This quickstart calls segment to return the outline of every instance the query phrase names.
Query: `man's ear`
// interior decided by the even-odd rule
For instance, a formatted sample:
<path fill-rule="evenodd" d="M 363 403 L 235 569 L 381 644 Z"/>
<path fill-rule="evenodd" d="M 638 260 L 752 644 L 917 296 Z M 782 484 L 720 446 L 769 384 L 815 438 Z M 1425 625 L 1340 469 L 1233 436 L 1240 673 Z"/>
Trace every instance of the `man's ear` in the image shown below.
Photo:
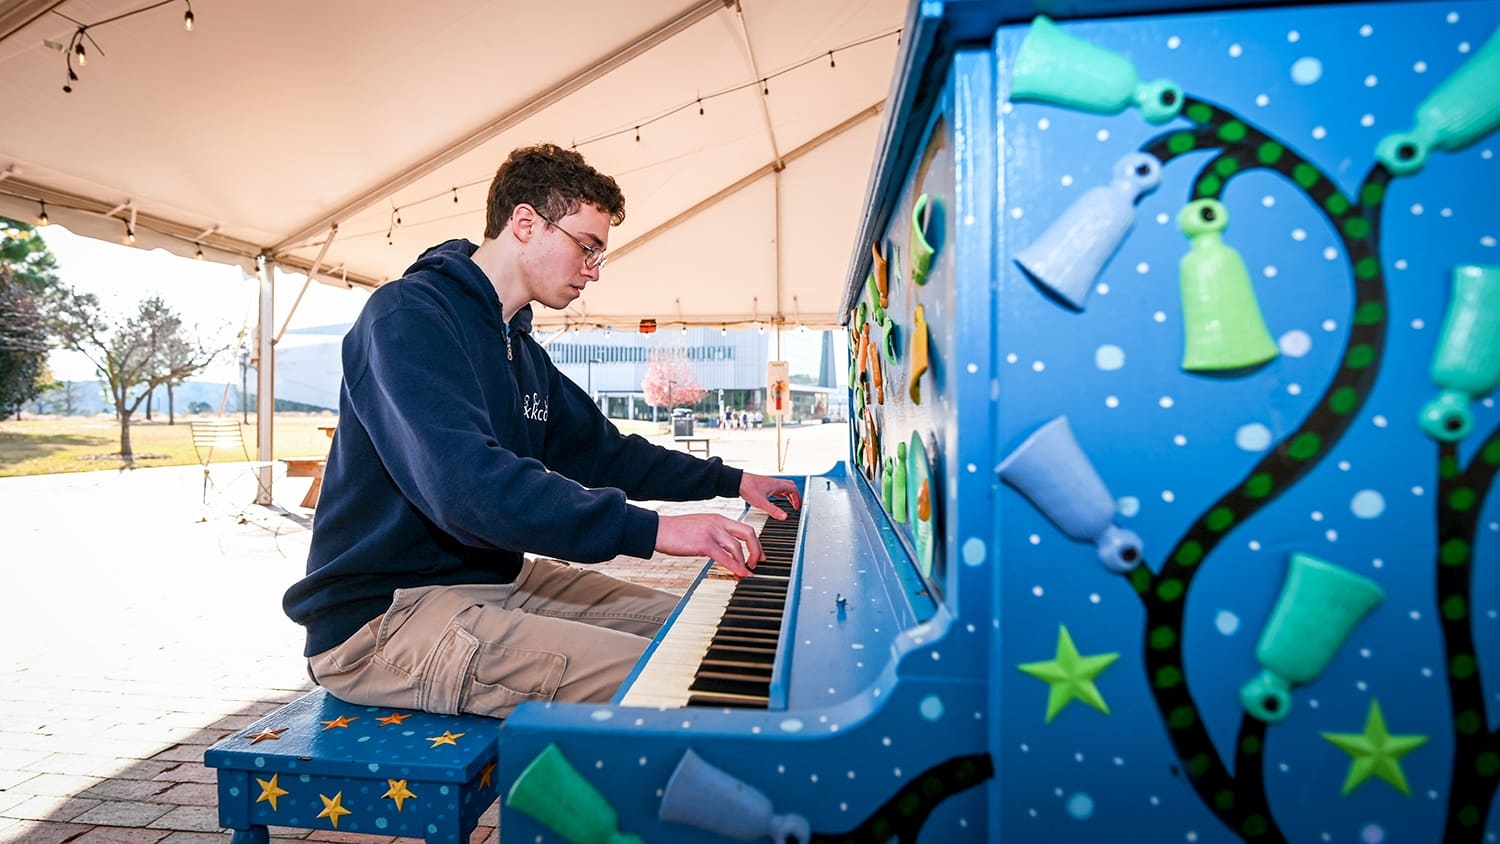
<path fill-rule="evenodd" d="M 518 203 L 513 209 L 509 221 L 509 227 L 512 231 L 515 238 L 523 243 L 528 242 L 542 222 L 533 207 L 524 203 Z"/>

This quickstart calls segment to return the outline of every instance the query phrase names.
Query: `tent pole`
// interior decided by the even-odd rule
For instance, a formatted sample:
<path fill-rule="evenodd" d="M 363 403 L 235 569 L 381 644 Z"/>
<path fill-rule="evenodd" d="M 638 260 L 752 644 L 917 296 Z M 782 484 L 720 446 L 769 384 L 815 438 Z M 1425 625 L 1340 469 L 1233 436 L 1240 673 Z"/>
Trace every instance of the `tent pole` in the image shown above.
<path fill-rule="evenodd" d="M 275 365 L 273 329 L 274 325 L 274 263 L 264 253 L 257 258 L 259 282 L 259 309 L 257 337 L 258 348 L 257 387 L 257 460 L 268 463 L 272 460 L 273 449 L 274 391 L 274 371 Z M 255 503 L 264 506 L 272 505 L 272 468 L 268 465 L 258 470 L 260 478 Z"/>

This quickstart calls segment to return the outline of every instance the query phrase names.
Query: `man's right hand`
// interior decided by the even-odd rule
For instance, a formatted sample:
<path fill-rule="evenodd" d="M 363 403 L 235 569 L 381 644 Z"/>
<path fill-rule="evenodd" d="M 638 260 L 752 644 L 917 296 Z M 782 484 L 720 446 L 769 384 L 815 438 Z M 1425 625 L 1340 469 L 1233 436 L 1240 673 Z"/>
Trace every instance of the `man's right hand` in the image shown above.
<path fill-rule="evenodd" d="M 659 516 L 655 551 L 681 556 L 707 556 L 738 578 L 750 576 L 757 563 L 765 558 L 756 530 L 746 523 L 715 514 L 691 514 L 672 516 Z"/>

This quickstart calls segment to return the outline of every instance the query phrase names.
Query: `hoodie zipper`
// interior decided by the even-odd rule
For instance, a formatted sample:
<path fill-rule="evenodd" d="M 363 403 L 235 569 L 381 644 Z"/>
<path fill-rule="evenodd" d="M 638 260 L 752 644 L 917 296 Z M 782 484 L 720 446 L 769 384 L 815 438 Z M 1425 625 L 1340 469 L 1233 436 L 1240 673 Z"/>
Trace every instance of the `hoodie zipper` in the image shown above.
<path fill-rule="evenodd" d="M 513 353 L 511 335 L 511 331 L 507 323 L 502 323 L 502 328 L 505 340 L 508 361 L 513 361 Z"/>

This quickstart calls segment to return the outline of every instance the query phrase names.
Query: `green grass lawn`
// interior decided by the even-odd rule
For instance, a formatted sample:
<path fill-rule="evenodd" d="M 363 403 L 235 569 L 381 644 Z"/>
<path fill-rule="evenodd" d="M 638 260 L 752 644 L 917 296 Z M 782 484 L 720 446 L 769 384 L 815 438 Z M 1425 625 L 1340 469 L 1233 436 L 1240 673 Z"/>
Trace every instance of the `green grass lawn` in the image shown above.
<path fill-rule="evenodd" d="M 103 414 L 91 417 L 42 417 L 0 421 L 0 477 L 106 470 L 134 467 L 197 465 L 198 459 L 193 448 L 189 422 L 194 416 L 179 414 L 172 425 L 161 415 L 148 422 L 139 413 L 129 428 L 135 461 L 132 465 L 120 459 L 120 425 L 112 416 Z M 333 415 L 279 414 L 274 418 L 273 457 L 280 459 L 326 455 L 330 439 L 318 427 L 337 424 Z M 659 424 L 646 421 L 614 420 L 623 432 L 650 436 L 660 433 Z M 253 459 L 255 455 L 256 419 L 252 413 L 242 432 Z"/>

